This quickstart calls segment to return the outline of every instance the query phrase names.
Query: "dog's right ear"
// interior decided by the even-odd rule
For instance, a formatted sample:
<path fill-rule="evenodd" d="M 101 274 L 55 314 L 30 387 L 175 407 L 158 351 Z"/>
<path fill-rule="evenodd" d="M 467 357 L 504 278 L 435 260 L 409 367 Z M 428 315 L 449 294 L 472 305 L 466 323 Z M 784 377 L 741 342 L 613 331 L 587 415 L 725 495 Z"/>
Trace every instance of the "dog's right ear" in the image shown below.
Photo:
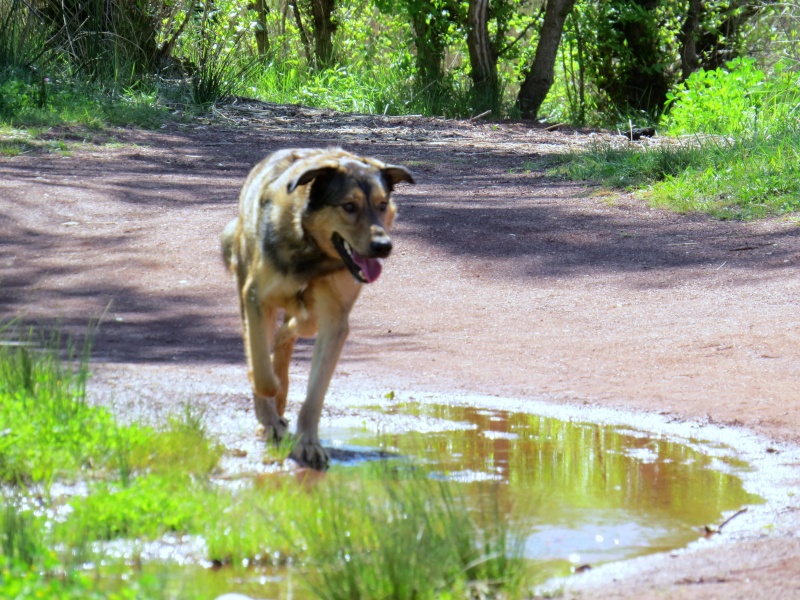
<path fill-rule="evenodd" d="M 393 192 L 395 184 L 403 182 L 414 184 L 415 182 L 411 174 L 405 167 L 394 165 L 388 165 L 381 169 L 381 174 L 389 192 Z"/>
<path fill-rule="evenodd" d="M 415 182 L 410 172 L 404 166 L 388 165 L 381 170 L 383 176 L 392 187 L 398 183 L 403 182 L 414 184 Z"/>
<path fill-rule="evenodd" d="M 304 185 L 321 176 L 329 177 L 334 175 L 337 169 L 335 166 L 328 166 L 324 167 L 317 167 L 309 169 L 303 172 L 287 185 L 287 192 L 291 193 L 299 186 Z"/>

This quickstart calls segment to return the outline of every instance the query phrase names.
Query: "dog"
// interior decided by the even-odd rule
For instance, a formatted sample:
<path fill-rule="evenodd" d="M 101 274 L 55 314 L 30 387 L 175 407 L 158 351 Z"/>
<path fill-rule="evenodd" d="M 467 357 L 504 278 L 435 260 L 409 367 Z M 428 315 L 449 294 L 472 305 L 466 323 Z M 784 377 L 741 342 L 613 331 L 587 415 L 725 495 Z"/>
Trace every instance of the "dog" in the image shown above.
<path fill-rule="evenodd" d="M 223 260 L 236 277 L 248 367 L 257 419 L 265 427 L 268 439 L 281 440 L 287 433 L 288 423 L 283 416 L 286 405 L 291 355 L 297 338 L 316 336 L 306 397 L 299 414 L 292 458 L 317 470 L 326 470 L 330 458 L 318 439 L 318 426 L 325 395 L 349 331 L 348 317 L 363 285 L 373 283 L 381 274 L 383 261 L 393 250 L 389 232 L 397 210 L 390 194 L 399 182 L 415 183 L 406 167 L 385 164 L 373 158 L 359 157 L 340 148 L 322 149 L 285 149 L 269 155 L 250 171 L 239 196 L 239 216 L 227 225 L 221 237 Z"/>

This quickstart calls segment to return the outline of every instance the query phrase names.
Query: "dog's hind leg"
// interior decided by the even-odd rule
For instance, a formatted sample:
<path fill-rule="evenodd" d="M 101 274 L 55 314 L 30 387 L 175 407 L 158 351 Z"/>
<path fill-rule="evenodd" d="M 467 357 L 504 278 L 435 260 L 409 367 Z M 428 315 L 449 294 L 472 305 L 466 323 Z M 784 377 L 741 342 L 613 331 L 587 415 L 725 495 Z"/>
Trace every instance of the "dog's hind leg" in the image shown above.
<path fill-rule="evenodd" d="M 275 346 L 273 356 L 273 368 L 278 380 L 279 389 L 275 397 L 276 410 L 280 416 L 283 416 L 286 406 L 289 384 L 289 371 L 291 359 L 295 343 L 298 337 L 296 319 L 287 315 L 284 322 L 276 334 Z"/>
<path fill-rule="evenodd" d="M 316 335 L 316 322 L 308 314 L 303 320 L 288 316 L 277 332 L 273 357 L 273 368 L 278 380 L 280 388 L 276 396 L 276 406 L 278 413 L 282 416 L 285 410 L 289 385 L 289 369 L 294 346 L 299 337 L 307 338 Z"/>
<path fill-rule="evenodd" d="M 243 289 L 244 323 L 244 336 L 249 369 L 249 375 L 253 389 L 254 405 L 257 418 L 265 428 L 267 437 L 279 440 L 283 438 L 288 428 L 288 422 L 278 413 L 275 397 L 281 387 L 275 375 L 270 355 L 270 349 L 274 336 L 276 311 L 260 304 L 254 293 L 254 287 L 246 284 Z"/>

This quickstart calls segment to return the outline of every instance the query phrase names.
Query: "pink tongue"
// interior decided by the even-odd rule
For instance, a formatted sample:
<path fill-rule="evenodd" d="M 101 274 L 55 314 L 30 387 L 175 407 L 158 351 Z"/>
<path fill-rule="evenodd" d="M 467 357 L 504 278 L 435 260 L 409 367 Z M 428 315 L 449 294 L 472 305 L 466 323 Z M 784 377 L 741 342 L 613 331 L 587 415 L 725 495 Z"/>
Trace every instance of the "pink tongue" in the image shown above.
<path fill-rule="evenodd" d="M 372 258 L 366 258 L 353 251 L 352 256 L 353 260 L 360 268 L 364 277 L 368 283 L 371 283 L 378 279 L 382 270 L 382 264 L 380 259 Z"/>

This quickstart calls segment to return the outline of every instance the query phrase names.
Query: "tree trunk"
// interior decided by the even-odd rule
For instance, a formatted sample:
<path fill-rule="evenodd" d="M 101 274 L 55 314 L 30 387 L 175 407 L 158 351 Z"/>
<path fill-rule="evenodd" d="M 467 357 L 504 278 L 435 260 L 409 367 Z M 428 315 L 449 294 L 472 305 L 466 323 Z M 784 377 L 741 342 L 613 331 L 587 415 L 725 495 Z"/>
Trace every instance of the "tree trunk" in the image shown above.
<path fill-rule="evenodd" d="M 526 73 L 518 95 L 518 105 L 523 118 L 535 119 L 540 108 L 554 80 L 554 67 L 565 21 L 577 0 L 548 0 L 534 60 L 530 68 Z"/>
<path fill-rule="evenodd" d="M 489 0 L 469 0 L 467 40 L 471 67 L 471 76 L 473 84 L 473 109 L 478 113 L 488 110 L 496 111 L 499 103 L 499 87 L 497 69 L 497 52 L 490 39 L 488 26 L 489 14 Z"/>
<path fill-rule="evenodd" d="M 335 0 L 312 0 L 311 4 L 314 27 L 315 57 L 316 66 L 320 68 L 327 68 L 334 65 L 333 37 L 337 27 L 337 25 L 332 16 L 335 8 Z"/>
<path fill-rule="evenodd" d="M 697 37 L 699 33 L 700 16 L 702 11 L 702 0 L 689 0 L 687 15 L 685 20 L 681 29 L 681 81 L 685 81 L 691 74 L 699 69 L 700 63 L 697 53 Z"/>
<path fill-rule="evenodd" d="M 269 9 L 265 0 L 255 0 L 252 6 L 256 13 L 256 17 L 257 27 L 255 31 L 255 37 L 259 56 L 263 57 L 268 54 L 270 47 L 266 19 Z"/>
<path fill-rule="evenodd" d="M 292 9 L 296 24 L 298 28 L 301 39 L 306 55 L 306 59 L 309 64 L 313 63 L 314 59 L 314 55 L 311 46 L 305 27 L 302 21 L 301 14 L 296 0 L 289 0 L 289 3 Z"/>

